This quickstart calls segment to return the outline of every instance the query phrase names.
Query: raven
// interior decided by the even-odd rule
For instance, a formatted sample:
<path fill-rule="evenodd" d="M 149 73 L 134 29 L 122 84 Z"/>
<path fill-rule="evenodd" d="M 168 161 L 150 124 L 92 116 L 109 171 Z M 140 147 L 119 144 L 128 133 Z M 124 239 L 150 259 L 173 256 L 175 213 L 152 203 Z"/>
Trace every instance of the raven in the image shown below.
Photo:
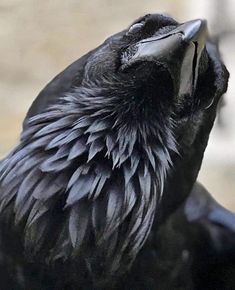
<path fill-rule="evenodd" d="M 208 42 L 206 22 L 198 19 L 180 24 L 172 18 L 157 14 L 148 14 L 134 22 L 130 27 L 110 37 L 101 45 L 77 61 L 60 74 L 40 93 L 27 114 L 18 146 L 2 161 L 0 171 L 0 220 L 2 264 L 2 281 L 8 285 L 4 289 L 113 289 L 123 280 L 121 287 L 127 289 L 157 289 L 156 286 L 129 286 L 127 273 L 132 274 L 132 265 L 138 261 L 138 254 L 145 249 L 152 236 L 170 215 L 176 210 L 189 194 L 195 182 L 215 117 L 218 101 L 227 88 L 228 73 L 214 45 Z M 146 279 L 142 276 L 141 285 Z M 152 272 L 150 262 L 148 270 Z"/>

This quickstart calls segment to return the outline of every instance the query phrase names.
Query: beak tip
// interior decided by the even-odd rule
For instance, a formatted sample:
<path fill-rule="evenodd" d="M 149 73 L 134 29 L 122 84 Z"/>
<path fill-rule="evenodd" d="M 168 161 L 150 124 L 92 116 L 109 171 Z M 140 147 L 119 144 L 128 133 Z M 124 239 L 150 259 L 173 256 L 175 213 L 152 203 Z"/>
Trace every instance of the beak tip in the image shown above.
<path fill-rule="evenodd" d="M 186 41 L 195 42 L 193 41 L 197 42 L 201 40 L 204 41 L 207 37 L 207 20 L 197 19 L 184 23 L 182 26 L 182 31 L 184 35 L 183 39 Z"/>

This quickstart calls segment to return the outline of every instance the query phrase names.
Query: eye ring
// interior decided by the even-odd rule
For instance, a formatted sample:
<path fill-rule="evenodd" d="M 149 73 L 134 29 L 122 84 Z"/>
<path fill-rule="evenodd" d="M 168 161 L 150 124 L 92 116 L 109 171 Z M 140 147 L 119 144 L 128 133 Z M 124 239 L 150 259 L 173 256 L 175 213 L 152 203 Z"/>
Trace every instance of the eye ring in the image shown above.
<path fill-rule="evenodd" d="M 138 22 L 140 23 L 136 23 L 132 25 L 129 29 L 127 33 L 127 35 L 136 33 L 142 29 L 144 25 L 144 22 Z"/>

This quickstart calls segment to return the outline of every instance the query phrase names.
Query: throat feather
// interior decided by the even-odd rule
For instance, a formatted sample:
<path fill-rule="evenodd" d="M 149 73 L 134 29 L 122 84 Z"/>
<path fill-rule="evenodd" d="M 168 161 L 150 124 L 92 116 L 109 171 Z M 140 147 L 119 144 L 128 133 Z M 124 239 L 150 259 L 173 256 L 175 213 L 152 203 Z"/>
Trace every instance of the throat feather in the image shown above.
<path fill-rule="evenodd" d="M 151 123 L 147 134 L 144 126 L 132 127 L 124 126 L 115 127 L 112 114 L 109 118 L 101 109 L 100 116 L 97 112 L 89 115 L 83 113 L 79 116 L 78 111 L 70 106 L 68 115 L 64 108 L 52 107 L 49 111 L 35 117 L 30 121 L 30 125 L 22 136 L 21 143 L 4 161 L 4 167 L 5 172 L 1 177 L 0 182 L 4 185 L 0 190 L 4 192 L 5 197 L 1 199 L 0 204 L 2 210 L 13 202 L 15 210 L 17 223 L 21 222 L 25 223 L 25 246 L 30 257 L 44 256 L 40 254 L 46 243 L 50 245 L 46 254 L 52 263 L 62 256 L 66 259 L 89 259 L 91 267 L 96 273 L 97 261 L 102 258 L 102 265 L 106 273 L 120 272 L 130 265 L 148 237 L 156 210 L 157 204 L 161 197 L 165 176 L 171 163 L 170 154 L 175 145 L 170 126 L 165 125 L 160 129 L 159 123 L 156 127 Z M 47 243 L 50 230 L 55 229 L 56 237 L 54 242 Z M 55 207 L 57 214 L 63 216 L 58 223 L 52 224 Z M 19 169 L 18 161 L 23 155 L 25 165 Z M 9 186 L 12 181 L 14 186 Z"/>

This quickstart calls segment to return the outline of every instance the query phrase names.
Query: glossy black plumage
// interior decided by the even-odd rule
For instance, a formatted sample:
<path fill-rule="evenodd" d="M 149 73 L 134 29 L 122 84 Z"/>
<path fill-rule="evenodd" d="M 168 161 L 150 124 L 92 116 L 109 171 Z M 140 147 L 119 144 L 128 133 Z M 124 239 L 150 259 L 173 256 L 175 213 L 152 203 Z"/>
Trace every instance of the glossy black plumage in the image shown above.
<path fill-rule="evenodd" d="M 199 290 L 204 289 L 208 290 L 217 289 L 226 290 L 235 289 L 235 281 L 234 277 L 235 269 L 235 214 L 224 208 L 215 201 L 202 185 L 196 183 L 185 202 L 171 215 L 168 218 L 165 223 L 155 230 L 150 236 L 144 248 L 140 253 L 135 262 L 133 268 L 132 273 L 129 277 L 129 289 L 145 289 L 166 290 L 170 289 L 185 290 Z M 121 284 L 115 289 L 121 289 Z M 145 279 L 141 279 L 144 275 Z"/>
<path fill-rule="evenodd" d="M 169 41 L 180 26 L 175 20 L 159 15 L 147 15 L 139 20 L 137 27 L 123 31 L 108 39 L 105 43 L 76 62 L 50 83 L 40 94 L 29 111 L 24 123 L 24 128 L 19 145 L 5 158 L 1 165 L 0 187 L 1 227 L 3 237 L 7 231 L 11 237 L 15 237 L 12 246 L 3 239 L 9 249 L 10 260 L 18 256 L 22 279 L 16 282 L 26 289 L 111 289 L 122 280 L 122 288 L 131 289 L 127 281 L 121 279 L 128 271 L 132 276 L 132 263 L 137 261 L 136 256 L 161 223 L 182 203 L 189 193 L 196 179 L 216 112 L 216 107 L 220 97 L 226 90 L 228 74 L 213 45 L 208 44 L 207 50 L 197 51 L 197 46 L 187 39 L 177 44 L 176 48 L 180 53 L 179 61 L 174 55 L 174 71 L 171 61 L 147 56 L 136 60 L 136 47 L 141 47 L 143 39 L 151 39 L 157 35 L 169 35 Z M 179 70 L 181 77 L 175 74 L 176 69 L 180 70 L 184 61 L 184 53 L 188 49 L 191 53 L 192 79 L 187 79 L 187 84 L 192 86 L 186 93 L 181 94 L 185 73 Z M 150 286 L 146 286 L 149 281 L 144 276 L 135 289 L 157 289 L 157 280 Z M 16 253 L 10 252 L 12 247 L 16 248 Z M 155 217 L 154 232 L 151 230 Z M 146 288 L 140 288 L 143 282 Z M 183 34 L 179 32 L 180 41 Z M 212 100 L 213 104 L 207 109 Z"/>

